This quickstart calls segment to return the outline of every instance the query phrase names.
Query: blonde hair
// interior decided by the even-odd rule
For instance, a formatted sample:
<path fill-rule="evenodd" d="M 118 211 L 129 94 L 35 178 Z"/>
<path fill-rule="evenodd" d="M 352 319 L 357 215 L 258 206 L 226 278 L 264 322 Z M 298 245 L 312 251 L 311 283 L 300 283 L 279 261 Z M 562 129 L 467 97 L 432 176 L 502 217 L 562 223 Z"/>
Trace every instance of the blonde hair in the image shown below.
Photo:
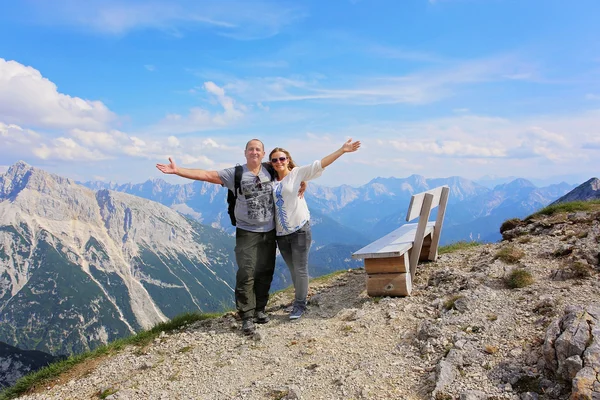
<path fill-rule="evenodd" d="M 291 170 L 296 167 L 296 166 L 289 152 L 283 148 L 277 147 L 270 152 L 269 157 L 269 161 L 270 161 L 274 153 L 278 152 L 282 152 L 287 155 L 286 156 L 288 159 L 288 169 Z"/>

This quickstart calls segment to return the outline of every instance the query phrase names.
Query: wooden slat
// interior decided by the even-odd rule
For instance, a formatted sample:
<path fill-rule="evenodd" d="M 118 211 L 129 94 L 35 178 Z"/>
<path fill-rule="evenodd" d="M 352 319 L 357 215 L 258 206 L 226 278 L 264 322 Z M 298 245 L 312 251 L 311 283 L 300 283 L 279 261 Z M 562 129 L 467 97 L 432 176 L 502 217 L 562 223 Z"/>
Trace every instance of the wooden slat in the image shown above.
<path fill-rule="evenodd" d="M 414 242 L 418 224 L 406 224 L 379 239 L 353 253 L 352 258 L 354 259 L 373 258 L 398 257 L 407 252 L 412 246 L 413 242 Z M 431 220 L 426 227 L 425 234 L 429 234 L 433 231 L 435 222 Z"/>
<path fill-rule="evenodd" d="M 364 260 L 365 270 L 367 274 L 397 273 L 407 273 L 409 265 L 408 253 L 404 253 L 402 256 L 398 257 L 374 258 L 367 258 Z"/>
<path fill-rule="evenodd" d="M 442 188 L 447 186 L 442 186 L 430 190 L 425 192 L 419 193 L 412 196 L 411 199 L 406 218 L 406 222 L 411 221 L 419 216 L 421 213 L 422 206 L 426 195 L 429 194 L 433 195 L 433 199 L 430 206 L 430 210 L 438 206 L 441 198 Z"/>
<path fill-rule="evenodd" d="M 410 256 L 410 270 L 411 278 L 414 279 L 418 262 L 424 239 L 426 235 L 426 229 L 431 210 L 431 204 L 434 199 L 434 195 L 430 193 L 426 193 L 422 205 L 414 241 Z"/>
<path fill-rule="evenodd" d="M 370 296 L 409 296 L 412 290 L 412 281 L 410 273 L 399 273 L 397 274 L 376 274 L 367 276 L 367 294 Z"/>
<path fill-rule="evenodd" d="M 450 191 L 449 187 L 443 187 L 438 210 L 434 231 L 432 236 L 432 240 L 428 257 L 429 260 L 434 261 L 437 259 L 439 242 L 443 224 L 446 209 Z"/>

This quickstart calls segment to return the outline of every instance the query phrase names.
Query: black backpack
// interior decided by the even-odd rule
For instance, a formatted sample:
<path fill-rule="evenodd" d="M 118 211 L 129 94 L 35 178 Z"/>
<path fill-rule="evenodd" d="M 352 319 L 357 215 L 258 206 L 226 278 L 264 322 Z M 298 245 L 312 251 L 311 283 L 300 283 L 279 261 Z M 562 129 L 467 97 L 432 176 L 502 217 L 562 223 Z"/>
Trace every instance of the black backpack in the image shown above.
<path fill-rule="evenodd" d="M 243 167 L 240 165 L 236 165 L 234 175 L 234 191 L 228 190 L 227 200 L 228 206 L 228 213 L 230 217 L 231 223 L 234 226 L 236 226 L 235 210 L 235 206 L 237 199 L 238 193 L 241 187 L 241 182 L 243 171 Z M 271 164 L 267 162 L 263 162 L 262 166 L 266 168 L 270 175 L 272 180 L 274 180 L 275 172 Z"/>

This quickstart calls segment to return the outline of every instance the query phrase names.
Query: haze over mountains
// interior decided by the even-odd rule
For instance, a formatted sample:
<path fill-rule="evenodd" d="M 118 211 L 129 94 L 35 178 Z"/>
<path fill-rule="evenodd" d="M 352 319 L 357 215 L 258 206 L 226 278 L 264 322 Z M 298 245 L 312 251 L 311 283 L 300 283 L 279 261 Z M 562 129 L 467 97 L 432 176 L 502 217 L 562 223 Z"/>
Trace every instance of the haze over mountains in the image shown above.
<path fill-rule="evenodd" d="M 508 183 L 497 185 L 492 189 L 460 177 L 429 179 L 419 175 L 412 175 L 406 178 L 376 178 L 364 185 L 357 188 L 345 185 L 332 188 L 319 185 L 317 181 L 309 182 L 306 197 L 313 219 L 314 231 L 313 238 L 317 246 L 335 243 L 358 244 L 363 245 L 384 235 L 405 223 L 406 210 L 412 195 L 441 185 L 448 185 L 451 191 L 441 241 L 442 245 L 461 240 L 497 241 L 501 238 L 498 228 L 506 218 L 523 217 L 532 213 L 573 189 L 576 185 L 561 183 L 539 188 L 527 180 L 518 178 Z M 86 187 L 116 190 L 157 201 L 212 226 L 233 232 L 224 205 L 226 189 L 213 184 L 182 180 L 182 184 L 172 185 L 161 179 L 154 179 L 138 184 L 117 185 L 100 182 L 85 182 Z"/>

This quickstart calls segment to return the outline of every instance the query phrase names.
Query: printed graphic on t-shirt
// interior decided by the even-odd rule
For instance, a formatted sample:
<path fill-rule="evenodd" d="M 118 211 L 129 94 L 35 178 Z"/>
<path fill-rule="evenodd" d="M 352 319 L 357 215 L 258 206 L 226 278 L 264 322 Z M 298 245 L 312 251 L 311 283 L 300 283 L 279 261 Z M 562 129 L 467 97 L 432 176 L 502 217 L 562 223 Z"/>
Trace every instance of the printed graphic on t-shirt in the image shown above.
<path fill-rule="evenodd" d="M 287 213 L 284 207 L 284 202 L 282 194 L 282 190 L 283 186 L 282 184 L 277 184 L 275 188 L 275 194 L 277 198 L 276 205 L 278 219 L 284 231 L 288 231 L 289 227 L 287 221 Z"/>
<path fill-rule="evenodd" d="M 248 216 L 250 220 L 265 220 L 273 217 L 273 211 L 274 205 L 273 201 L 271 184 L 268 180 L 263 182 L 257 177 L 252 180 L 246 180 L 241 182 L 241 187 L 247 206 Z"/>

